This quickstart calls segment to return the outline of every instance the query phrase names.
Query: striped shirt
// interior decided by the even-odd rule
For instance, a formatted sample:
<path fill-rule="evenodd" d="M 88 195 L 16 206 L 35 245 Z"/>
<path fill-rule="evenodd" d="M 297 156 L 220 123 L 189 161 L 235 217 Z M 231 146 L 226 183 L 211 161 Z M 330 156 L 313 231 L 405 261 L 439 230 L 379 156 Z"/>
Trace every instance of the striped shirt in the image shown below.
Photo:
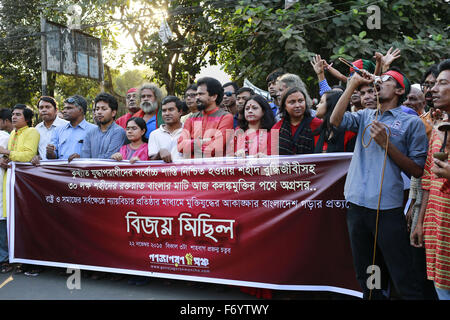
<path fill-rule="evenodd" d="M 437 132 L 433 129 L 422 181 L 422 189 L 430 191 L 423 224 L 423 228 L 426 256 L 427 278 L 435 282 L 435 286 L 441 289 L 450 290 L 450 194 L 441 190 L 446 178 L 438 178 L 432 173 L 431 169 L 434 164 L 432 153 L 439 152 L 442 142 Z"/>

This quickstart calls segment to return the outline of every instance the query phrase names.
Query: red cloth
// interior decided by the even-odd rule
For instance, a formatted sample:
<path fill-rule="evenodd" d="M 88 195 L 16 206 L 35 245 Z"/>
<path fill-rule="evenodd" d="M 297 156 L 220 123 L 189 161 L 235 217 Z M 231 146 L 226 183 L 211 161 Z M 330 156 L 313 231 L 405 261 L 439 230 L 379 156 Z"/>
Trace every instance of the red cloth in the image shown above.
<path fill-rule="evenodd" d="M 235 152 L 244 148 L 246 155 L 254 156 L 259 153 L 271 155 L 271 137 L 270 130 L 266 130 L 262 129 L 254 131 L 252 130 L 247 130 L 245 133 L 238 127 L 235 132 Z"/>
<path fill-rule="evenodd" d="M 323 120 L 320 119 L 316 117 L 314 117 L 311 122 L 310 125 L 311 132 L 315 132 L 314 131 L 319 128 L 323 121 Z M 275 124 L 272 128 L 272 130 L 279 130 L 281 129 L 283 120 L 281 120 Z M 299 125 L 293 126 L 291 124 L 291 132 L 292 136 L 294 136 L 296 131 L 300 124 L 297 124 Z M 315 135 L 317 136 L 314 136 L 314 141 L 316 145 L 319 138 L 319 135 Z"/>
<path fill-rule="evenodd" d="M 116 120 L 116 124 L 117 124 L 123 128 L 126 129 L 126 125 L 128 120 L 132 117 L 138 117 L 143 118 L 144 114 L 145 113 L 141 110 L 140 110 L 133 114 L 129 113 L 128 113 L 120 117 Z"/>
<path fill-rule="evenodd" d="M 202 151 L 204 156 L 225 156 L 226 154 L 225 149 L 227 140 L 233 137 L 233 115 L 217 107 L 215 109 L 208 112 L 202 111 L 194 114 L 187 118 L 184 124 L 184 128 L 178 140 L 178 152 L 191 154 L 192 159 L 194 156 L 194 151 L 198 149 Z M 194 146 L 199 142 L 198 139 L 204 139 L 209 137 L 211 140 L 202 144 L 201 146 Z"/>

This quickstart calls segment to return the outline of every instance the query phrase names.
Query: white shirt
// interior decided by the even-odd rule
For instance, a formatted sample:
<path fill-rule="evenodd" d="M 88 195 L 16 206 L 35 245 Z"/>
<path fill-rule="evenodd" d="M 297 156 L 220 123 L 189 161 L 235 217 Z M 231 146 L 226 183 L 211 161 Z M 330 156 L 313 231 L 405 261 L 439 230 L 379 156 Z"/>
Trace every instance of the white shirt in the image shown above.
<path fill-rule="evenodd" d="M 0 220 L 5 220 L 6 218 L 7 217 L 3 217 L 3 180 L 5 172 L 5 169 L 0 168 L 0 208 L 1 212 L 0 216 Z M 1 130 L 0 131 L 0 146 L 4 147 L 6 150 L 8 147 L 8 143 L 10 135 L 5 131 Z"/>
<path fill-rule="evenodd" d="M 40 135 L 39 145 L 38 148 L 39 154 L 42 159 L 43 160 L 47 160 L 46 153 L 46 149 L 47 145 L 51 143 L 52 134 L 55 128 L 58 127 L 65 125 L 69 122 L 68 121 L 60 118 L 57 116 L 49 129 L 45 126 L 44 122 L 39 123 L 35 128 L 37 129 Z"/>
<path fill-rule="evenodd" d="M 150 157 L 156 154 L 162 149 L 167 149 L 171 154 L 172 160 L 182 158 L 182 155 L 178 152 L 177 147 L 177 142 L 184 128 L 181 127 L 173 132 L 172 133 L 167 130 L 165 124 L 163 124 L 156 130 L 152 131 L 149 137 L 148 146 L 148 153 L 149 157 Z"/>

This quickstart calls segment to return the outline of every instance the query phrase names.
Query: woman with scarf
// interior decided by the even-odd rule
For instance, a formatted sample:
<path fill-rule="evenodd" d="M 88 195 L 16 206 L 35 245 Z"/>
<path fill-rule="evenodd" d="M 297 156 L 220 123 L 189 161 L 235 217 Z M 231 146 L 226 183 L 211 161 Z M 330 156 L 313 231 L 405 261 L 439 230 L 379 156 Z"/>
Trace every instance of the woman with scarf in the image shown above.
<path fill-rule="evenodd" d="M 280 121 L 273 126 L 272 130 L 279 130 L 279 155 L 308 154 L 314 153 L 315 145 L 319 136 L 314 136 L 313 132 L 314 132 L 319 128 L 322 123 L 322 120 L 312 116 L 310 111 L 310 107 L 305 99 L 306 95 L 300 88 L 290 88 L 284 93 L 281 102 L 280 111 L 284 117 Z"/>

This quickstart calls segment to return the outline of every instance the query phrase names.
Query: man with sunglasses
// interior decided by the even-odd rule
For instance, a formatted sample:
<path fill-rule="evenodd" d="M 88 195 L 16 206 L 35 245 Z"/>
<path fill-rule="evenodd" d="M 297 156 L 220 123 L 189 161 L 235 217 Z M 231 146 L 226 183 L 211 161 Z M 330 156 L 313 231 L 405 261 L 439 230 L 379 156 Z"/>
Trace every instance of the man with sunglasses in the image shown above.
<path fill-rule="evenodd" d="M 187 118 L 188 118 L 193 114 L 197 112 L 198 112 L 196 98 L 197 85 L 195 84 L 190 84 L 185 91 L 185 102 L 189 110 L 189 113 L 181 117 L 180 121 L 183 125 Z"/>
<path fill-rule="evenodd" d="M 224 93 L 222 104 L 224 106 L 225 110 L 229 112 L 234 115 L 238 112 L 238 109 L 236 103 L 236 93 L 239 89 L 238 85 L 234 82 L 228 82 L 223 85 Z"/>
<path fill-rule="evenodd" d="M 85 120 L 85 116 L 87 109 L 87 101 L 81 96 L 75 95 L 65 99 L 63 110 L 64 119 L 68 121 L 66 125 L 56 128 L 52 135 L 51 143 L 47 145 L 46 154 L 48 159 L 66 159 L 70 162 L 75 157 L 80 155 L 87 134 L 89 130 L 96 128 L 95 124 L 89 123 Z"/>
<path fill-rule="evenodd" d="M 403 112 L 401 105 L 410 89 L 409 80 L 397 69 L 392 68 L 381 76 L 381 83 L 375 83 L 381 109 L 364 109 L 354 113 L 346 112 L 351 96 L 356 88 L 373 83 L 375 79 L 372 75 L 364 71 L 351 77 L 345 90 L 332 113 L 330 121 L 333 126 L 357 132 L 357 139 L 354 152 L 348 172 L 344 189 L 344 197 L 350 203 L 347 212 L 347 222 L 357 280 L 362 288 L 364 298 L 381 299 L 385 298 L 381 290 L 370 282 L 373 260 L 375 234 L 377 234 L 377 247 L 383 258 L 397 292 L 404 299 L 423 299 L 423 293 L 420 286 L 420 277 L 414 265 L 403 208 L 403 186 L 402 171 L 411 176 L 418 177 L 422 175 L 427 153 L 428 142 L 424 125 L 420 118 Z"/>

